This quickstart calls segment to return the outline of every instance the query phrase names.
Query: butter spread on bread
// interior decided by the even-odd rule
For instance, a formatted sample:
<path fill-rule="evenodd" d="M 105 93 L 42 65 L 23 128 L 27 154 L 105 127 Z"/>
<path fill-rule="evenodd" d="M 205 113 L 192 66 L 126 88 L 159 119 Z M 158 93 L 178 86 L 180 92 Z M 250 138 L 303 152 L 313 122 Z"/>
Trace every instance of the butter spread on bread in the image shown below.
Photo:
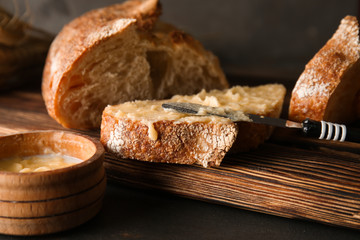
<path fill-rule="evenodd" d="M 168 100 L 134 101 L 106 107 L 103 113 L 101 129 L 101 141 L 107 150 L 121 158 L 128 158 L 154 162 L 189 164 L 199 164 L 205 167 L 210 166 L 219 166 L 226 153 L 230 151 L 234 152 L 243 151 L 255 148 L 270 136 L 272 129 L 267 126 L 248 122 L 249 119 L 244 116 L 244 122 L 235 123 L 228 119 L 216 116 L 203 116 L 191 115 L 170 111 L 166 111 L 161 107 L 162 103 L 171 101 L 176 102 L 190 102 L 215 107 L 223 107 L 248 113 L 256 114 L 273 117 L 279 117 L 286 91 L 283 85 L 277 84 L 269 84 L 255 87 L 244 87 L 238 86 L 224 90 L 213 90 L 208 92 L 204 90 L 195 95 L 177 95 Z"/>
<path fill-rule="evenodd" d="M 49 115 L 65 127 L 83 129 L 96 128 L 100 126 L 102 110 L 109 104 L 117 104 L 128 101 L 150 99 L 165 99 L 177 94 L 193 94 L 203 89 L 223 89 L 229 86 L 217 58 L 210 52 L 205 50 L 201 44 L 189 35 L 171 25 L 158 20 L 161 10 L 158 0 L 132 0 L 122 3 L 91 11 L 75 19 L 64 27 L 53 42 L 49 51 L 43 74 L 42 93 Z"/>
<path fill-rule="evenodd" d="M 346 16 L 342 21 L 336 32 L 311 60 L 306 66 L 304 71 L 300 76 L 292 92 L 289 109 L 289 119 L 300 122 L 307 118 L 319 121 L 322 120 L 333 122 L 346 123 L 352 122 L 360 117 L 360 54 L 359 31 L 359 25 L 356 17 L 350 16 Z"/>

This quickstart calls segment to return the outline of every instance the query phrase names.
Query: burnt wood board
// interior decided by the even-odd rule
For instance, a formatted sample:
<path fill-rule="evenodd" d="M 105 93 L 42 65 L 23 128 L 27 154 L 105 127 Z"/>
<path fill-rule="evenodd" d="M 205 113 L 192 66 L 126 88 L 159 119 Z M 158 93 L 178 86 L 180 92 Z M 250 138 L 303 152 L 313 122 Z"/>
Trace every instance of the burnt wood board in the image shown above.
<path fill-rule="evenodd" d="M 249 152 L 226 156 L 220 167 L 214 168 L 204 168 L 200 166 L 190 166 L 150 163 L 124 159 L 116 159 L 106 154 L 105 164 L 108 179 L 116 182 L 141 188 L 148 188 L 164 191 L 186 197 L 290 218 L 306 219 L 332 225 L 360 229 L 360 144 L 352 143 L 337 143 L 304 138 L 297 132 L 284 129 L 276 129 L 271 139 L 257 149 Z M 19 90 L 0 93 L 0 135 L 12 134 L 25 131 L 55 129 L 70 131 L 76 130 L 65 129 L 48 116 L 39 90 Z M 99 138 L 99 131 L 79 131 L 95 138 Z"/>

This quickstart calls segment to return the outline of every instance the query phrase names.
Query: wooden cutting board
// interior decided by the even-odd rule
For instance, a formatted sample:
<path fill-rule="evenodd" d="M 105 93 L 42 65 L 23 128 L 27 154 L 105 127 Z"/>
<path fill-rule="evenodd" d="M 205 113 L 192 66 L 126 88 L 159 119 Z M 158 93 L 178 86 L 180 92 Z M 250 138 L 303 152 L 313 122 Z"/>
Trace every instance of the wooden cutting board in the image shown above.
<path fill-rule="evenodd" d="M 156 189 L 187 197 L 290 218 L 306 219 L 339 226 L 360 229 L 360 144 L 328 142 L 303 138 L 297 132 L 284 129 L 277 129 L 274 133 L 272 138 L 259 148 L 250 152 L 227 156 L 220 167 L 206 169 L 199 166 L 187 166 L 149 163 L 131 160 L 119 160 L 107 155 L 105 162 L 108 178 L 123 184 L 144 188 Z M 0 93 L 0 134 L 2 135 L 31 130 L 58 129 L 65 130 L 48 116 L 39 90 L 20 90 L 15 92 Z M 100 136 L 98 131 L 81 132 L 97 138 Z"/>

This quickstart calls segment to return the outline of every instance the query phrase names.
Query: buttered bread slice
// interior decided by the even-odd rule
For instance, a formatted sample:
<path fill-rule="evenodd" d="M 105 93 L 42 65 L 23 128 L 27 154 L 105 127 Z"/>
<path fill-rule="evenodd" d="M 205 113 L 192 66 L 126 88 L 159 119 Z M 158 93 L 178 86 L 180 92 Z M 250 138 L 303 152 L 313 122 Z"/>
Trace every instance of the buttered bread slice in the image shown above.
<path fill-rule="evenodd" d="M 190 102 L 215 107 L 222 107 L 254 114 L 275 117 L 280 115 L 286 90 L 284 86 L 279 84 L 270 84 L 254 87 L 244 87 L 238 86 L 225 90 L 213 90 L 209 92 L 203 90 L 196 95 L 184 96 L 177 95 L 168 100 L 148 101 L 138 101 L 128 102 L 118 105 L 106 107 L 102 115 L 101 136 L 101 141 L 107 150 L 121 158 L 127 158 L 155 162 L 186 164 L 199 164 L 205 167 L 210 166 L 219 166 L 226 153 L 230 150 L 235 152 L 244 151 L 255 148 L 269 137 L 272 129 L 267 126 L 256 124 L 245 118 L 243 122 L 235 123 L 228 119 L 215 116 L 198 116 L 169 111 L 165 111 L 161 106 L 163 102 Z"/>

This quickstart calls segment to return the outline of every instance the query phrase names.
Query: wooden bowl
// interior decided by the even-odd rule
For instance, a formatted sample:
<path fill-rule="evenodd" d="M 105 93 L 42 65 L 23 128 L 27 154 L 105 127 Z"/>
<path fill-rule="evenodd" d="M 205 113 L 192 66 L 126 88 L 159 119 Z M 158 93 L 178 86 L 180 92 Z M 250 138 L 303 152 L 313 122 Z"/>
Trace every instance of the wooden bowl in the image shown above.
<path fill-rule="evenodd" d="M 0 233 L 15 235 L 38 235 L 52 233 L 70 229 L 87 221 L 96 215 L 102 206 L 102 199 L 105 191 L 106 183 L 105 171 L 103 166 L 104 150 L 101 144 L 89 137 L 74 133 L 63 131 L 38 131 L 5 136 L 0 137 L 0 159 L 16 156 L 28 156 L 52 153 L 59 153 L 81 159 L 83 162 L 67 167 L 43 172 L 19 173 L 0 171 Z"/>

